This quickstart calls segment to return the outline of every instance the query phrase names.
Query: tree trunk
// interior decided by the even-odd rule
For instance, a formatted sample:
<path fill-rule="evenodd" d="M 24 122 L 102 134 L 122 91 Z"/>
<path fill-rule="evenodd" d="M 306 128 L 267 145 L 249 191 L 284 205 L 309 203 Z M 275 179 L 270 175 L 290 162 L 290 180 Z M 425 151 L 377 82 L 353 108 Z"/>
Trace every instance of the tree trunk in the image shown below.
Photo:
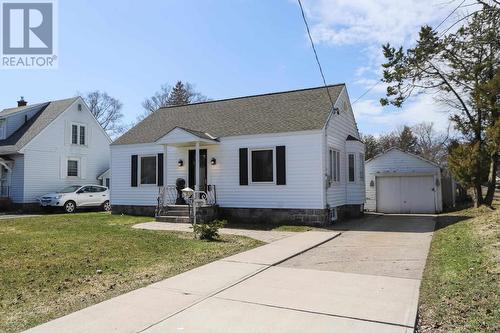
<path fill-rule="evenodd" d="M 474 207 L 476 208 L 480 207 L 483 203 L 482 188 L 481 184 L 476 182 L 474 185 L 473 190 L 473 197 Z"/>
<path fill-rule="evenodd" d="M 496 153 L 491 156 L 489 172 L 488 179 L 488 186 L 486 195 L 484 200 L 484 204 L 491 206 L 494 198 L 495 189 L 496 181 L 496 177 L 498 165 L 498 154 Z"/>

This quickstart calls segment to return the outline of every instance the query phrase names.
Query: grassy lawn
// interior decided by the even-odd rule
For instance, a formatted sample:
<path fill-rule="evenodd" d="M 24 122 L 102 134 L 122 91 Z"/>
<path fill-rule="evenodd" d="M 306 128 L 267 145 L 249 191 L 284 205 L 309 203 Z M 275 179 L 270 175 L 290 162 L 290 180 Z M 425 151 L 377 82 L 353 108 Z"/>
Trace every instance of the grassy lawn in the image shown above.
<path fill-rule="evenodd" d="M 0 332 L 20 331 L 90 305 L 229 255 L 260 245 L 259 241 L 237 236 L 223 236 L 221 241 L 213 242 L 195 240 L 190 233 L 152 231 L 132 229 L 131 225 L 142 222 L 151 221 L 151 217 L 138 217 L 111 215 L 104 213 L 83 213 L 70 215 L 51 215 L 18 219 L 0 220 Z"/>
<path fill-rule="evenodd" d="M 418 332 L 500 332 L 500 234 L 499 230 L 500 220 L 500 206 L 497 201 L 495 212 L 485 208 L 476 209 L 470 208 L 442 215 L 438 220 L 437 230 L 434 234 L 422 282 L 420 299 Z"/>

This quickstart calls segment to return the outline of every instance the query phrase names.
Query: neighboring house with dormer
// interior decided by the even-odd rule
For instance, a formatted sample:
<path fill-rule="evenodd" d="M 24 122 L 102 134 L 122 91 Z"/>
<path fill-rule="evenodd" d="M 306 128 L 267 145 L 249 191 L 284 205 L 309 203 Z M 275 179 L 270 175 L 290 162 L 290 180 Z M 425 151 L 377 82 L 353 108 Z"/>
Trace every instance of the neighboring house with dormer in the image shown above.
<path fill-rule="evenodd" d="M 109 149 L 110 139 L 90 111 L 81 97 L 72 98 L 29 105 L 21 98 L 17 107 L 4 110 L 0 112 L 0 198 L 8 199 L 17 206 L 32 208 L 38 206 L 38 196 L 58 190 L 68 185 L 85 184 L 99 184 L 97 177 L 109 168 Z"/>
<path fill-rule="evenodd" d="M 343 214 L 358 215 L 362 212 L 365 198 L 364 169 L 364 145 L 361 141 L 345 85 L 341 84 L 323 87 L 211 101 L 187 105 L 162 108 L 153 113 L 111 144 L 111 202 L 114 213 L 157 214 L 160 221 L 177 221 L 183 212 L 177 201 L 176 181 L 180 178 L 192 189 L 203 191 L 204 208 L 206 215 L 226 218 L 232 221 L 321 224 L 325 224 Z M 209 207 L 216 207 L 211 213 Z"/>

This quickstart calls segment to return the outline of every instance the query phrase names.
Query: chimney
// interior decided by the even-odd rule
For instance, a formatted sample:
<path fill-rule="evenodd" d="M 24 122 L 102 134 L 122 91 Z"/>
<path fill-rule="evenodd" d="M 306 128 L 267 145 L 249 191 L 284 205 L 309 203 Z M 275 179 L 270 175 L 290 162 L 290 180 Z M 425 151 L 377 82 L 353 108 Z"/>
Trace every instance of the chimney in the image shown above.
<path fill-rule="evenodd" d="M 18 108 L 19 107 L 25 106 L 27 105 L 27 101 L 25 101 L 23 96 L 22 95 L 19 101 L 17 101 Z"/>

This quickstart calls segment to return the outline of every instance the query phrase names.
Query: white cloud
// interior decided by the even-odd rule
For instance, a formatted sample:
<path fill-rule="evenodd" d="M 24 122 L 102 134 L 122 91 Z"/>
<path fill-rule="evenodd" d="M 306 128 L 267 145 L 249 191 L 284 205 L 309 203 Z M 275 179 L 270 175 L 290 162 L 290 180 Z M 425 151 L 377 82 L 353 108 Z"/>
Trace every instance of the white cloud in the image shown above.
<path fill-rule="evenodd" d="M 433 100 L 432 96 L 426 95 L 421 95 L 411 100 L 401 109 L 382 107 L 378 101 L 373 99 L 361 100 L 352 106 L 353 108 L 360 131 L 365 134 L 379 134 L 392 131 L 403 125 L 407 125 L 411 126 L 423 122 L 434 122 L 436 130 L 447 131 L 449 123 L 448 119 L 449 115 L 447 107 Z"/>
<path fill-rule="evenodd" d="M 307 14 L 312 20 L 312 32 L 314 39 L 318 42 L 325 42 L 335 45 L 356 44 L 363 43 L 380 45 L 388 42 L 398 44 L 405 44 L 416 39 L 420 26 L 427 24 L 437 24 L 459 4 L 454 1 L 429 0 L 315 0 L 306 0 L 304 4 Z"/>
<path fill-rule="evenodd" d="M 449 123 L 449 115 L 446 107 L 433 100 L 432 96 L 426 95 L 417 96 L 406 102 L 401 110 L 391 107 L 382 108 L 379 103 L 378 98 L 385 95 L 386 84 L 380 83 L 374 86 L 382 76 L 381 64 L 386 61 L 381 51 L 381 45 L 388 43 L 395 45 L 411 46 L 416 41 L 421 25 L 427 25 L 436 26 L 462 2 L 458 0 L 302 0 L 310 23 L 313 39 L 318 43 L 334 46 L 357 45 L 364 59 L 362 63 L 353 74 L 353 80 L 349 83 L 362 87 L 362 91 L 370 90 L 353 107 L 360 130 L 364 133 L 377 134 L 393 130 L 403 125 L 412 125 L 425 121 L 435 123 L 436 128 L 443 131 L 447 130 Z M 454 13 L 438 30 L 443 30 L 461 14 L 461 9 Z"/>

